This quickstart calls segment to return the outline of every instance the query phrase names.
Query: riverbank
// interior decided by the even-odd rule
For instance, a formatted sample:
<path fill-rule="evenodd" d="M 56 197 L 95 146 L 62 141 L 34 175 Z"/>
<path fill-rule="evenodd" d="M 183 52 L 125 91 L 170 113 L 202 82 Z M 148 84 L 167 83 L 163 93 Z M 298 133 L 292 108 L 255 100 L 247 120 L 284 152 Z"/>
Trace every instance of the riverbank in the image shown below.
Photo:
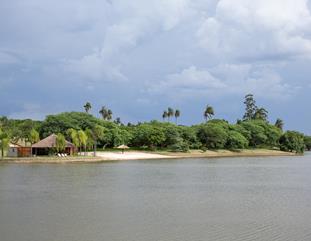
<path fill-rule="evenodd" d="M 1 161 L 0 162 L 15 163 L 85 163 L 100 162 L 113 161 L 136 160 L 161 159 L 195 158 L 207 158 L 242 157 L 258 157 L 281 156 L 294 156 L 297 154 L 275 150 L 261 149 L 251 149 L 249 150 L 243 150 L 235 151 L 223 150 L 211 151 L 209 150 L 204 152 L 200 150 L 191 150 L 190 152 L 182 153 L 163 151 L 152 152 L 136 151 L 132 151 L 130 150 L 123 153 L 120 151 L 106 151 L 98 152 L 96 157 L 91 156 L 94 153 L 90 153 L 86 156 L 64 157 L 44 157 L 22 158 L 6 158 Z"/>

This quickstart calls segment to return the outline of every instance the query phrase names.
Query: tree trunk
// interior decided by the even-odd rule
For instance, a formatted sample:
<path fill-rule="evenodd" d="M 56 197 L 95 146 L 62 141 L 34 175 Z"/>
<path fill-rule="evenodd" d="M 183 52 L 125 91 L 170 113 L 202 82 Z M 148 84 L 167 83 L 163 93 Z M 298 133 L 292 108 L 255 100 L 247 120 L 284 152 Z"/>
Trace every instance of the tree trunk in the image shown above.
<path fill-rule="evenodd" d="M 94 157 L 96 157 L 96 153 L 97 145 L 97 140 L 95 140 L 94 147 Z"/>

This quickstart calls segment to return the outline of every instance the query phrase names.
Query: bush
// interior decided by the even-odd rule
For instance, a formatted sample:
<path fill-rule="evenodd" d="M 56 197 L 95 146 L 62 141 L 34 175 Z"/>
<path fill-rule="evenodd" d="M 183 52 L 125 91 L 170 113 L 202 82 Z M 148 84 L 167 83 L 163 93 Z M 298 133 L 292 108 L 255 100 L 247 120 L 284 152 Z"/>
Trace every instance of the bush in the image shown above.
<path fill-rule="evenodd" d="M 305 145 L 304 138 L 303 134 L 300 133 L 295 131 L 288 131 L 280 137 L 280 149 L 284 151 L 288 151 L 292 152 L 294 151 L 297 153 L 303 153 L 305 149 Z"/>
<path fill-rule="evenodd" d="M 304 142 L 307 150 L 310 151 L 311 149 L 311 136 L 305 136 L 304 138 Z"/>
<path fill-rule="evenodd" d="M 226 148 L 231 149 L 240 149 L 247 148 L 249 143 L 248 144 L 248 140 L 240 133 L 236 131 L 230 130 L 232 131 L 229 131 L 228 137 L 226 145 Z"/>
<path fill-rule="evenodd" d="M 224 148 L 227 141 L 228 135 L 227 131 L 220 125 L 212 123 L 207 123 L 209 124 L 204 124 L 199 127 L 198 130 L 198 138 L 201 142 L 204 145 L 208 148 L 213 149 L 220 149 Z"/>
<path fill-rule="evenodd" d="M 190 149 L 188 143 L 184 141 L 184 140 L 180 138 L 176 143 L 170 146 L 169 145 L 169 149 L 175 152 L 188 152 Z"/>

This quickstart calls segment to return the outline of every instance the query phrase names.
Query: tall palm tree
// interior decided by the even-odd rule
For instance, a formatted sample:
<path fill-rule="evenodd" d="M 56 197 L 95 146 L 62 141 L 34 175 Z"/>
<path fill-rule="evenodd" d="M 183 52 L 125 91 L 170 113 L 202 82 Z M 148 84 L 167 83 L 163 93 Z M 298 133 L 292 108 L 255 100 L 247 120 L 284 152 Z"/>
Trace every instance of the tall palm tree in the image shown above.
<path fill-rule="evenodd" d="M 176 123 L 177 125 L 177 119 L 179 118 L 181 114 L 180 110 L 176 109 L 175 113 L 175 117 Z"/>
<path fill-rule="evenodd" d="M 104 120 L 106 119 L 107 114 L 107 110 L 105 106 L 102 106 L 100 110 L 99 111 L 99 112 Z"/>
<path fill-rule="evenodd" d="M 281 130 L 283 130 L 284 124 L 283 120 L 279 118 L 276 120 L 275 126 Z"/>
<path fill-rule="evenodd" d="M 209 119 L 211 119 L 214 115 L 214 110 L 212 106 L 207 105 L 204 112 L 204 117 L 206 121 Z"/>
<path fill-rule="evenodd" d="M 164 122 L 167 117 L 168 119 L 168 112 L 166 111 L 164 111 L 162 115 L 163 120 Z"/>
<path fill-rule="evenodd" d="M 170 117 L 174 116 L 174 109 L 173 109 L 170 107 L 169 106 L 167 113 L 168 111 L 168 119 L 170 122 Z"/>
<path fill-rule="evenodd" d="M 84 151 L 86 156 L 86 150 L 87 140 L 87 136 L 83 130 L 79 130 L 77 133 L 77 137 L 79 141 L 79 146 L 82 150 L 82 147 L 84 147 Z"/>
<path fill-rule="evenodd" d="M 112 109 L 108 109 L 104 106 L 100 109 L 99 113 L 103 116 L 101 117 L 105 120 L 111 120 L 113 115 L 112 111 L 110 110 Z"/>
<path fill-rule="evenodd" d="M 86 102 L 86 104 L 84 106 L 85 112 L 88 113 L 90 112 L 88 111 L 90 111 L 92 107 L 90 102 Z"/>
<path fill-rule="evenodd" d="M 111 121 L 110 120 L 112 119 L 113 113 L 111 109 L 108 109 L 107 114 L 107 120 Z"/>
<path fill-rule="evenodd" d="M 258 108 L 255 112 L 254 118 L 260 120 L 267 121 L 268 117 L 268 111 L 264 108 Z"/>

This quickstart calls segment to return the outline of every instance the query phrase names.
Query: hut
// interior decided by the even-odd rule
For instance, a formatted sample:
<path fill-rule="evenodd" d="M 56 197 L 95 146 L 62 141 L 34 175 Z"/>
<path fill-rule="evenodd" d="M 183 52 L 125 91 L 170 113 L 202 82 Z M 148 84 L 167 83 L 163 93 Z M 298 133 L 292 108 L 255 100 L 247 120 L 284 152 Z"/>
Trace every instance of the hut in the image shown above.
<path fill-rule="evenodd" d="M 10 143 L 9 146 L 7 154 L 8 157 L 30 157 L 31 155 L 31 147 L 27 146 L 24 146 L 17 144 Z"/>
<path fill-rule="evenodd" d="M 32 145 L 32 154 L 37 155 L 47 155 L 53 152 L 54 152 L 56 145 L 57 135 L 53 134 Z M 75 145 L 67 141 L 66 140 L 66 144 L 64 152 L 65 153 L 69 155 L 73 155 L 75 153 L 76 149 Z"/>

